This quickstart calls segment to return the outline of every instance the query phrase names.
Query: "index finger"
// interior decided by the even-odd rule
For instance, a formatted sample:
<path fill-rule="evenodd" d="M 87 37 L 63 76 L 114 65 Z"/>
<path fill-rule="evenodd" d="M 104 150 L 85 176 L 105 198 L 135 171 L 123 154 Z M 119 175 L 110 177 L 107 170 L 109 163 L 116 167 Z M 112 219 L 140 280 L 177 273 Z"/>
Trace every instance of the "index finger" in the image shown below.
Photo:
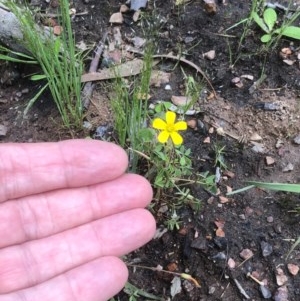
<path fill-rule="evenodd" d="M 104 182 L 118 177 L 124 173 L 127 167 L 128 161 L 126 154 L 120 147 L 111 143 L 92 140 L 69 140 L 67 141 L 44 143 L 4 144 L 0 145 L 0 202 L 42 192 L 64 188 L 80 187 Z"/>

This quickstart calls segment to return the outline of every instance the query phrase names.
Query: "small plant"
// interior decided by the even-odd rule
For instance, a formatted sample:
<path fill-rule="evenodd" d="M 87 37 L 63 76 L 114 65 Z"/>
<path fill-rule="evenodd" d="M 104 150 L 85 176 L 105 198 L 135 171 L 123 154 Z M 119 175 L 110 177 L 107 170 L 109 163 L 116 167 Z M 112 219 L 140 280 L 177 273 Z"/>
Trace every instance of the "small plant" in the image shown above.
<path fill-rule="evenodd" d="M 244 55 L 242 51 L 242 46 L 250 31 L 253 24 L 257 24 L 265 33 L 261 38 L 264 46 L 259 49 L 252 49 L 253 54 L 264 52 L 277 44 L 283 35 L 284 36 L 300 40 L 300 28 L 293 25 L 300 15 L 300 11 L 298 10 L 292 12 L 287 8 L 282 18 L 282 22 L 280 23 L 275 9 L 266 7 L 266 2 L 263 0 L 251 0 L 251 9 L 247 18 L 242 19 L 225 30 L 225 33 L 243 24 L 243 31 L 241 35 L 236 49 L 237 49 L 236 57 L 234 57 L 232 49 L 234 45 L 228 41 L 229 54 L 231 66 L 234 66 L 240 58 Z M 291 1 L 289 1 L 289 5 L 291 5 Z M 246 54 L 248 57 L 249 53 Z"/>
<path fill-rule="evenodd" d="M 178 230 L 180 229 L 180 225 L 181 223 L 180 218 L 177 214 L 175 210 L 174 210 L 172 214 L 165 222 L 166 225 L 168 229 L 172 231 L 173 230 L 175 229 Z"/>
<path fill-rule="evenodd" d="M 61 116 L 64 124 L 68 127 L 72 126 L 81 127 L 82 115 L 81 92 L 81 77 L 83 69 L 83 63 L 81 53 L 76 52 L 69 11 L 69 2 L 66 0 L 61 0 L 59 10 L 61 17 L 61 22 L 63 30 L 60 36 L 55 36 L 51 30 L 47 32 L 38 27 L 35 21 L 34 13 L 27 6 L 20 6 L 14 1 L 4 1 L 4 3 L 12 12 L 17 18 L 20 23 L 22 30 L 24 47 L 29 51 L 32 57 L 19 54 L 19 60 L 28 63 L 37 62 L 41 69 L 41 73 L 31 77 L 32 80 L 44 80 L 47 82 L 36 95 L 35 97 L 31 99 L 24 112 L 26 114 L 29 109 L 46 88 L 50 89 L 53 98 Z M 10 58 L 7 54 L 6 58 Z M 1 59 L 5 59 L 2 55 Z"/>
<path fill-rule="evenodd" d="M 127 282 L 123 291 L 129 296 L 129 297 L 128 301 L 135 301 L 139 300 L 139 297 L 147 298 L 149 300 L 155 300 L 162 301 L 165 299 L 156 296 L 150 293 L 148 293 L 141 289 L 128 282 Z"/>
<path fill-rule="evenodd" d="M 185 96 L 186 96 L 188 101 L 187 105 L 183 106 L 183 109 L 184 113 L 186 112 L 198 102 L 202 88 L 201 84 L 200 84 L 197 82 L 195 80 L 193 76 L 188 76 L 184 73 L 183 69 L 182 71 L 184 75 L 185 83 Z"/>
<path fill-rule="evenodd" d="M 262 19 L 255 10 L 252 13 L 252 17 L 253 19 L 256 23 L 265 33 L 261 38 L 261 42 L 266 43 L 270 42 L 274 35 L 280 36 L 284 36 L 300 40 L 300 27 L 292 26 L 290 25 L 291 21 L 286 22 L 286 21 L 279 27 L 275 28 L 276 23 L 277 25 L 278 20 L 276 11 L 272 8 L 266 8 L 263 12 L 263 14 Z"/>
<path fill-rule="evenodd" d="M 133 89 L 130 89 L 122 78 L 118 77 L 114 84 L 115 95 L 112 101 L 112 106 L 118 140 L 119 144 L 123 147 L 129 147 L 130 170 L 134 172 L 137 170 L 138 158 L 136 151 L 143 151 L 143 146 L 140 139 L 141 135 L 146 127 L 147 116 L 148 114 L 147 101 L 143 98 L 149 94 L 150 78 L 152 69 L 153 51 L 151 43 L 146 46 L 143 69 L 140 79 L 134 79 Z M 115 69 L 118 76 L 118 65 Z"/>
<path fill-rule="evenodd" d="M 215 167 L 219 167 L 224 170 L 226 170 L 228 169 L 226 164 L 225 161 L 224 155 L 225 151 L 225 146 L 223 146 L 221 147 L 216 144 L 214 145 L 215 159 Z"/>

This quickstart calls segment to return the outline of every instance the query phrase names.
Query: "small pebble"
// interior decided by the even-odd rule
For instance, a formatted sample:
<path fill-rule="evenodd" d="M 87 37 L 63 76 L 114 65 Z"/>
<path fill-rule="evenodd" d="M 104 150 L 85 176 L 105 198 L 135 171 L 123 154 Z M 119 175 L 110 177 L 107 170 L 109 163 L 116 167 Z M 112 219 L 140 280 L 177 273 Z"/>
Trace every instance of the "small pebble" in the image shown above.
<path fill-rule="evenodd" d="M 184 106 L 189 105 L 192 100 L 192 99 L 185 96 L 175 96 L 174 94 L 171 98 L 172 103 L 177 106 Z"/>
<path fill-rule="evenodd" d="M 188 44 L 194 41 L 196 39 L 193 37 L 187 37 L 184 39 L 184 43 L 187 44 Z"/>
<path fill-rule="evenodd" d="M 240 83 L 240 78 L 238 77 L 236 77 L 232 79 L 231 82 L 234 86 L 235 85 L 239 83 Z"/>
<path fill-rule="evenodd" d="M 261 141 L 262 139 L 262 137 L 257 133 L 253 133 L 249 139 L 251 141 Z"/>
<path fill-rule="evenodd" d="M 221 261 L 226 260 L 227 257 L 225 253 L 223 252 L 218 252 L 218 253 L 211 257 L 211 258 L 215 260 L 219 260 Z"/>
<path fill-rule="evenodd" d="M 274 301 L 288 301 L 288 291 L 286 286 L 284 286 L 279 288 L 278 288 L 276 292 L 275 293 L 274 297 Z"/>
<path fill-rule="evenodd" d="M 300 145 L 300 134 L 296 136 L 293 140 L 294 143 L 298 145 Z"/>
<path fill-rule="evenodd" d="M 112 14 L 110 18 L 109 23 L 118 24 L 122 24 L 124 20 L 122 15 L 123 14 L 119 12 L 117 13 Z"/>
<path fill-rule="evenodd" d="M 211 50 L 203 54 L 203 57 L 209 59 L 207 60 L 211 60 L 215 59 L 216 54 L 215 50 Z"/>
<path fill-rule="evenodd" d="M 288 279 L 287 276 L 286 276 L 281 268 L 277 268 L 276 270 L 277 274 L 276 277 L 276 281 L 278 286 L 282 286 L 287 283 Z"/>
<path fill-rule="evenodd" d="M 213 204 L 214 200 L 214 197 L 212 197 L 214 196 L 210 197 L 207 201 L 208 204 Z"/>
<path fill-rule="evenodd" d="M 298 274 L 299 270 L 299 266 L 290 263 L 290 264 L 287 265 L 288 269 L 291 275 L 292 274 L 294 276 L 296 276 Z"/>
<path fill-rule="evenodd" d="M 83 128 L 88 129 L 86 130 L 90 130 L 94 127 L 93 126 L 90 122 L 86 121 L 84 121 L 83 124 Z"/>
<path fill-rule="evenodd" d="M 198 128 L 197 127 L 197 120 L 195 119 L 190 119 L 192 120 L 188 120 L 187 123 L 188 127 L 194 129 Z"/>
<path fill-rule="evenodd" d="M 241 258 L 245 259 L 249 259 L 250 258 L 254 255 L 252 251 L 249 249 L 244 249 L 239 253 L 241 254 L 239 254 Z"/>
<path fill-rule="evenodd" d="M 270 156 L 266 156 L 265 161 L 266 159 L 266 163 L 268 166 L 274 164 L 275 163 L 275 159 L 274 158 Z"/>
<path fill-rule="evenodd" d="M 135 23 L 136 22 L 139 20 L 141 12 L 142 11 L 138 10 L 136 11 L 135 11 L 132 17 L 132 19 Z"/>
<path fill-rule="evenodd" d="M 265 148 L 263 144 L 254 142 L 253 140 L 252 142 L 253 146 L 252 149 L 254 152 L 259 153 L 263 153 L 265 152 Z"/>
<path fill-rule="evenodd" d="M 247 216 L 251 216 L 252 215 L 254 211 L 251 207 L 247 206 L 245 209 L 245 213 Z"/>
<path fill-rule="evenodd" d="M 129 7 L 127 5 L 123 4 L 120 6 L 120 11 L 121 13 L 125 13 L 129 11 Z"/>
<path fill-rule="evenodd" d="M 231 258 L 229 258 L 227 263 L 229 268 L 232 269 L 234 269 L 236 266 L 236 262 Z"/>
<path fill-rule="evenodd" d="M 210 137 L 206 137 L 203 141 L 203 143 L 210 144 L 210 141 L 211 143 Z"/>
<path fill-rule="evenodd" d="M 274 220 L 273 216 L 268 216 L 267 218 L 267 222 L 272 223 Z"/>
<path fill-rule="evenodd" d="M 192 281 L 184 280 L 182 284 L 184 288 L 187 292 L 191 292 L 195 287 L 191 282 Z"/>
<path fill-rule="evenodd" d="M 274 230 L 277 234 L 281 234 L 282 232 L 282 226 L 278 224 L 276 225 L 274 225 Z"/>
<path fill-rule="evenodd" d="M 94 138 L 99 139 L 105 139 L 105 138 L 108 133 L 108 128 L 110 127 L 106 126 L 101 126 L 97 127 L 97 128 L 94 134 Z"/>
<path fill-rule="evenodd" d="M 232 172 L 228 170 L 227 170 L 223 172 L 223 175 L 225 175 L 229 177 L 230 178 L 234 178 L 235 176 L 236 175 Z"/>
<path fill-rule="evenodd" d="M 288 163 L 283 169 L 282 171 L 284 172 L 288 172 L 293 170 L 294 169 L 294 165 L 292 163 Z"/>
<path fill-rule="evenodd" d="M 130 9 L 136 11 L 140 9 L 141 8 L 145 8 L 147 5 L 147 1 L 149 0 L 131 0 L 130 3 L 131 7 L 130 5 Z"/>
<path fill-rule="evenodd" d="M 264 299 L 268 299 L 272 297 L 272 295 L 269 289 L 264 285 L 260 285 L 260 290 Z"/>
<path fill-rule="evenodd" d="M 219 196 L 219 199 L 222 204 L 230 202 L 229 201 L 229 199 L 228 198 L 223 196 Z"/>
<path fill-rule="evenodd" d="M 284 144 L 284 142 L 282 140 L 278 139 L 275 146 L 277 149 L 283 146 Z"/>
<path fill-rule="evenodd" d="M 263 257 L 266 257 L 270 255 L 273 251 L 273 247 L 268 243 L 263 241 L 262 243 L 261 241 L 261 248 Z"/>
<path fill-rule="evenodd" d="M 209 295 L 215 294 L 214 293 L 216 290 L 217 289 L 213 286 L 210 286 L 208 292 Z"/>
<path fill-rule="evenodd" d="M 165 90 L 172 90 L 171 86 L 168 84 L 165 86 Z"/>
<path fill-rule="evenodd" d="M 0 136 L 6 136 L 8 129 L 5 125 L 1 125 L 0 123 Z"/>

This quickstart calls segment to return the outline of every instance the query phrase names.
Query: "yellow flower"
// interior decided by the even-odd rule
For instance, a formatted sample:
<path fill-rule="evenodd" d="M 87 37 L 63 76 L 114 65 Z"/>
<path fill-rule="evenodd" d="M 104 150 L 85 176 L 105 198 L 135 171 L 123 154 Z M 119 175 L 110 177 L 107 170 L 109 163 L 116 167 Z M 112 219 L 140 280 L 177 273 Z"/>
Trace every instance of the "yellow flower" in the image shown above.
<path fill-rule="evenodd" d="M 153 122 L 153 128 L 154 128 L 161 131 L 158 136 L 158 141 L 161 143 L 166 143 L 170 136 L 175 145 L 179 145 L 182 144 L 183 140 L 182 136 L 177 132 L 180 130 L 186 130 L 187 128 L 187 123 L 184 121 L 179 121 L 175 123 L 176 118 L 176 114 L 171 111 L 167 111 L 166 114 L 165 121 L 160 118 L 155 118 Z"/>

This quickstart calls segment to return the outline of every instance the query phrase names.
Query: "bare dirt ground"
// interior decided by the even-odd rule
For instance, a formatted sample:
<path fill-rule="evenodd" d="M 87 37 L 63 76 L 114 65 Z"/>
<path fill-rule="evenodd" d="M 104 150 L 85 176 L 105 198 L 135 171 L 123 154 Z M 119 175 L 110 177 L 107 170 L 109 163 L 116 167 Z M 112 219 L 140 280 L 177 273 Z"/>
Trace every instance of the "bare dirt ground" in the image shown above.
<path fill-rule="evenodd" d="M 184 78 L 181 68 L 188 74 L 192 75 L 206 86 L 207 93 L 199 102 L 201 111 L 187 119 L 200 120 L 205 127 L 188 130 L 184 136 L 186 146 L 191 148 L 195 172 L 215 172 L 213 147 L 216 143 L 225 147 L 225 161 L 230 173 L 224 173 L 218 185 L 222 195 L 226 194 L 227 186 L 237 189 L 243 187 L 248 179 L 269 182 L 300 183 L 300 146 L 293 141 L 300 132 L 300 60 L 299 41 L 281 39 L 278 45 L 267 52 L 261 52 L 260 30 L 253 24 L 239 50 L 238 46 L 243 30 L 243 24 L 227 32 L 225 30 L 249 15 L 251 1 L 217 1 L 217 13 L 209 14 L 203 5 L 203 1 L 190 1 L 182 8 L 174 7 L 174 0 L 160 1 L 149 1 L 147 10 L 149 24 L 156 22 L 157 38 L 154 44 L 156 54 L 180 54 L 201 68 L 205 72 L 216 92 L 217 97 L 208 99 L 210 88 L 206 81 L 189 66 L 165 59 L 154 68 L 172 68 L 170 80 L 171 91 L 164 90 L 164 86 L 151 88 L 151 102 L 158 100 L 170 101 L 171 95 L 181 95 Z M 265 299 L 258 284 L 247 276 L 248 271 L 265 284 L 271 293 L 270 299 L 277 301 L 285 300 L 294 301 L 300 300 L 300 274 L 294 275 L 289 271 L 290 264 L 300 267 L 300 252 L 297 248 L 286 261 L 286 255 L 300 232 L 299 195 L 272 192 L 256 189 L 232 196 L 225 201 L 195 185 L 191 185 L 191 189 L 202 202 L 201 210 L 197 214 L 189 207 L 180 207 L 177 212 L 182 221 L 180 230 L 167 231 L 144 247 L 125 257 L 126 262 L 151 267 L 161 266 L 166 270 L 189 273 L 202 284 L 199 289 L 187 281 L 182 281 L 181 291 L 172 300 L 228 301 Z M 109 105 L 109 88 L 103 83 L 98 83 L 93 98 L 93 103 L 85 118 L 94 125 L 92 132 L 65 130 L 49 94 L 43 95 L 24 120 L 23 111 L 26 103 L 39 87 L 34 85 L 25 77 L 28 72 L 24 66 L 13 66 L 0 62 L 2 84 L 0 92 L 0 124 L 7 128 L 7 134 L 0 136 L 1 142 L 23 142 L 56 141 L 64 139 L 93 136 L 95 128 L 99 126 L 113 127 Z M 99 42 L 106 29 L 110 27 L 109 20 L 112 13 L 118 12 L 123 1 L 107 1 L 83 0 L 70 3 L 79 12 L 87 11 L 87 15 L 77 16 L 72 20 L 77 41 L 84 41 L 87 45 Z M 130 268 L 130 283 L 142 290 L 165 300 L 171 300 L 171 287 L 174 276 L 149 270 Z M 123 39 L 129 43 L 134 36 L 146 38 L 147 28 L 132 20 L 132 12 L 124 14 L 124 22 L 119 26 Z M 164 216 L 159 210 L 164 202 L 172 202 L 172 199 L 154 200 L 152 209 L 157 219 L 157 229 L 164 230 Z M 279 54 L 284 47 L 292 49 L 291 59 L 294 63 L 288 66 Z M 254 254 L 246 261 L 240 253 L 247 248 Z M 215 59 L 207 59 L 202 55 L 211 50 L 216 51 Z M 122 291 L 114 300 L 129 300 L 129 295 Z M 49 9 L 50 5 L 43 1 L 34 1 L 38 7 Z M 266 103 L 276 104 L 276 110 L 266 110 Z M 267 76 L 259 85 L 254 86 L 263 73 Z M 221 227 L 226 236 L 218 236 L 216 230 Z M 240 78 L 241 87 L 233 83 L 234 78 Z M 217 127 L 222 127 L 224 135 L 216 134 Z M 149 300 L 152 298 L 139 296 L 136 300 Z M 267 157 L 271 157 L 273 163 L 267 164 Z M 14 75 L 7 78 L 7 70 Z M 253 134 L 260 136 L 253 142 Z M 278 277 L 281 269 L 285 277 Z M 284 6 L 288 2 L 280 1 Z"/>

